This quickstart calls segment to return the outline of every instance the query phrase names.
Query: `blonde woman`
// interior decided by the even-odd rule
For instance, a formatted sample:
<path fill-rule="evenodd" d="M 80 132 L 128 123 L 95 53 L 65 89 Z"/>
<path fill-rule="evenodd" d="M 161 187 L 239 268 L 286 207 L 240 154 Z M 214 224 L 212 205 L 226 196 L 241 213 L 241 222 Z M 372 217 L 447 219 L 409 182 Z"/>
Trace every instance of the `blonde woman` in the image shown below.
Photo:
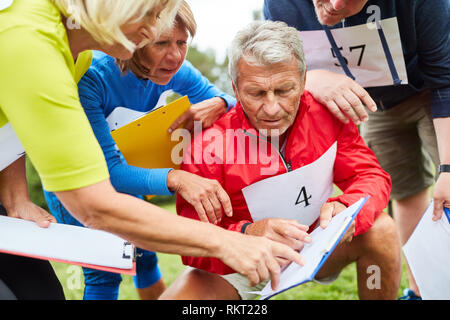
<path fill-rule="evenodd" d="M 39 173 L 44 188 L 55 193 L 69 211 L 84 225 L 116 234 L 144 249 L 193 256 L 211 256 L 219 258 L 239 272 L 249 277 L 252 283 L 258 283 L 270 274 L 276 284 L 279 278 L 280 268 L 274 257 L 281 257 L 301 263 L 301 257 L 290 248 L 263 238 L 246 236 L 235 232 L 228 232 L 214 225 L 184 219 L 134 197 L 116 192 L 110 182 L 105 160 L 80 104 L 76 82 L 90 63 L 84 50 L 98 49 L 118 58 L 126 59 L 131 57 L 134 49 L 170 23 L 179 1 L 175 0 L 9 0 L 0 12 L 0 131 L 2 171 L 0 175 L 0 201 L 10 216 L 26 218 L 37 221 L 43 226 L 48 225 L 44 220 L 53 220 L 28 203 L 23 157 L 16 161 L 18 145 L 22 145 Z M 17 281 L 7 281 L 15 277 L 14 273 L 18 268 L 11 267 L 12 274 L 2 272 L 0 279 L 12 289 L 4 294 L 18 298 L 51 299 L 63 297 L 61 291 L 57 289 L 47 295 L 42 294 L 41 288 L 48 285 L 47 281 L 34 270 L 22 268 L 22 272 L 39 278 L 34 288 L 23 290 Z M 0 263 L 0 269 L 10 266 L 7 255 Z M 28 286 L 24 279 L 20 284 Z"/>
<path fill-rule="evenodd" d="M 99 51 L 94 51 L 92 65 L 78 84 L 80 100 L 107 162 L 111 182 L 116 191 L 139 196 L 148 194 L 157 195 L 172 195 L 176 192 L 190 201 L 204 221 L 214 223 L 221 219 L 221 206 L 225 210 L 231 206 L 229 198 L 220 186 L 222 197 L 208 193 L 208 188 L 215 187 L 216 182 L 185 171 L 168 168 L 148 169 L 128 165 L 117 148 L 110 132 L 117 128 L 116 122 L 120 121 L 122 125 L 141 115 L 156 109 L 165 102 L 164 97 L 173 92 L 188 96 L 192 106 L 187 113 L 194 116 L 196 120 L 201 120 L 204 128 L 216 120 L 235 104 L 234 98 L 222 92 L 208 81 L 192 64 L 185 60 L 189 39 L 196 34 L 196 23 L 192 12 L 187 2 L 183 0 L 180 5 L 172 27 L 160 35 L 155 41 L 137 50 L 131 59 L 121 64 L 125 68 L 129 67 L 133 70 L 124 74 L 114 58 Z M 156 253 L 138 248 L 136 261 L 137 274 L 132 278 L 140 299 L 157 299 L 165 288 Z M 118 274 L 83 268 L 84 280 L 84 300 L 117 300 L 122 277 Z M 63 206 L 54 193 L 44 192 L 50 213 L 61 223 L 82 226 Z M 204 202 L 199 201 L 200 194 L 204 195 Z M 215 204 L 215 208 L 208 204 Z"/>

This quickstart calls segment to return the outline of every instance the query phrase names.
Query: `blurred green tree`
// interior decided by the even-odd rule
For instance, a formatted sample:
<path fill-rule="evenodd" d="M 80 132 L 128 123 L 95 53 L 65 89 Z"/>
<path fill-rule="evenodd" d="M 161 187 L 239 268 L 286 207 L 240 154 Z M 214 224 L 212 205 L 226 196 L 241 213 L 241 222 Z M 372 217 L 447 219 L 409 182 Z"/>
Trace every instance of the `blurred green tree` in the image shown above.
<path fill-rule="evenodd" d="M 186 59 L 192 63 L 204 76 L 208 78 L 210 82 L 214 84 L 220 89 L 229 94 L 234 96 L 230 80 L 228 73 L 228 57 L 221 63 L 217 61 L 216 54 L 213 49 L 209 49 L 205 51 L 201 51 L 195 46 L 190 46 Z"/>

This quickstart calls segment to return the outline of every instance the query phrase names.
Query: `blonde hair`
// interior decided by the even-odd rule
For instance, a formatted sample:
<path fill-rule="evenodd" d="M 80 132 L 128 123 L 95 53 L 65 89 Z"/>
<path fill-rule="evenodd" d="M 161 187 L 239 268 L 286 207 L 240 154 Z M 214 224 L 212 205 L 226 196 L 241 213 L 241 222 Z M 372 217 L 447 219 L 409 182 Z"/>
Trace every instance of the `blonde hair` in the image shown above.
<path fill-rule="evenodd" d="M 175 19 L 175 23 L 173 27 L 177 27 L 184 28 L 189 34 L 192 39 L 196 35 L 197 25 L 192 11 L 190 7 L 186 1 L 182 0 L 178 9 Z M 123 73 L 125 73 L 130 70 L 139 78 L 145 78 L 145 72 L 140 63 L 139 58 L 139 51 L 144 49 L 141 48 L 135 52 L 133 56 L 130 60 L 121 60 L 117 59 L 116 61 L 120 68 Z"/>
<path fill-rule="evenodd" d="M 159 33 L 171 27 L 175 15 L 179 4 L 180 0 L 50 0 L 65 17 L 72 19 L 90 34 L 97 42 L 111 45 L 115 43 L 119 43 L 133 53 L 137 46 L 125 36 L 121 29 L 122 26 L 128 23 L 136 23 L 145 20 L 151 21 L 155 13 L 152 11 L 159 6 L 163 8 L 157 21 L 156 26 Z"/>

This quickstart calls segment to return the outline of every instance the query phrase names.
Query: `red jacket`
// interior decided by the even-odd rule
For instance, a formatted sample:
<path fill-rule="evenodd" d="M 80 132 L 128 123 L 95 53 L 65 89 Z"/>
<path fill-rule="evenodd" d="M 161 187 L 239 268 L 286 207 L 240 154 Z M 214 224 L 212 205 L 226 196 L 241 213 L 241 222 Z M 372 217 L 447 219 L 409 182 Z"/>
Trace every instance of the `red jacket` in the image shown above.
<path fill-rule="evenodd" d="M 366 195 L 372 196 L 356 218 L 355 236 L 366 232 L 372 225 L 376 217 L 387 206 L 391 188 L 391 181 L 389 176 L 380 166 L 373 152 L 367 147 L 359 134 L 357 127 L 353 123 L 343 124 L 323 106 L 315 100 L 310 93 L 304 92 L 296 120 L 289 130 L 285 150 L 284 157 L 294 170 L 315 161 L 337 141 L 337 149 L 333 172 L 333 182 L 343 191 L 342 195 L 330 199 L 327 201 L 339 201 L 347 207 Z M 252 164 L 249 152 L 245 152 L 245 162 L 238 158 L 237 148 L 242 147 L 235 144 L 233 154 L 236 159 L 226 159 L 231 146 L 226 144 L 226 129 L 255 130 L 247 119 L 239 103 L 235 108 L 218 120 L 211 128 L 196 136 L 191 143 L 191 147 L 186 151 L 181 169 L 211 179 L 216 179 L 230 196 L 233 208 L 232 218 L 223 215 L 220 226 L 229 230 L 240 232 L 242 225 L 247 222 L 253 222 L 241 189 L 270 176 L 261 176 L 261 168 L 266 166 L 260 163 Z M 235 272 L 217 258 L 181 257 L 184 264 L 218 274 L 226 274 Z M 178 195 L 177 202 L 177 211 L 179 215 L 199 220 L 198 215 L 193 207 Z M 272 176 L 283 174 L 288 171 L 280 158 L 278 169 Z M 223 153 L 217 152 L 220 148 L 213 148 L 213 142 L 223 144 Z M 212 132 L 221 134 L 222 139 L 211 139 Z M 198 161 L 199 145 L 203 151 L 203 161 Z M 279 152 L 272 152 L 271 157 L 280 157 Z M 216 160 L 213 164 L 206 164 L 212 162 L 211 158 Z M 248 139 L 244 142 L 248 144 Z"/>

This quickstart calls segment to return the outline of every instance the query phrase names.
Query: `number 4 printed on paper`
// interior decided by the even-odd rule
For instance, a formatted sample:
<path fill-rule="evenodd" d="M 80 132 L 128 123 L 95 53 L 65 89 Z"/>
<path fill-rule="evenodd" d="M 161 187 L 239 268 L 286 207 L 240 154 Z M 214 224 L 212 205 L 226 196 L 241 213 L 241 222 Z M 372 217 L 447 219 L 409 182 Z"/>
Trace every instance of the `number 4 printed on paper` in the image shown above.
<path fill-rule="evenodd" d="M 303 186 L 299 194 L 295 203 L 295 205 L 298 205 L 302 203 L 305 203 L 304 207 L 306 207 L 310 205 L 309 201 L 312 197 L 312 196 L 307 194 L 306 188 L 307 187 Z"/>

